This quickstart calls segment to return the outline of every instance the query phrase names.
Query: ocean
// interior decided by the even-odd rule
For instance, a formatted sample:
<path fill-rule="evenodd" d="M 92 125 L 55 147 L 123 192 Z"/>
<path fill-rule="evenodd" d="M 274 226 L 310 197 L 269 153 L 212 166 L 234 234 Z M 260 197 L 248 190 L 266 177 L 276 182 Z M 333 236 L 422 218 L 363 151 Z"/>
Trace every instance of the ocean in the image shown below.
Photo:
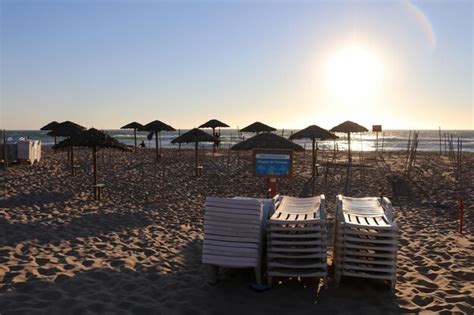
<path fill-rule="evenodd" d="M 406 130 L 388 130 L 379 134 L 378 148 L 387 151 L 391 151 L 406 150 L 410 131 Z M 441 147 L 444 152 L 445 148 L 445 135 L 451 135 L 456 142 L 458 138 L 462 140 L 463 152 L 474 152 L 474 130 L 451 130 L 447 131 L 442 131 L 442 142 Z M 371 132 L 360 134 L 351 134 L 351 146 L 352 150 L 374 151 L 377 147 L 376 134 Z M 439 130 L 420 130 L 418 150 L 423 151 L 432 151 L 439 152 L 440 148 L 439 134 Z M 46 131 L 32 130 L 12 130 L 7 132 L 7 137 L 13 141 L 22 137 L 29 137 L 30 139 L 41 140 L 43 145 L 50 145 L 54 144 L 54 139 L 48 136 Z M 255 134 L 245 133 L 240 134 L 234 129 L 221 129 L 221 148 L 228 148 L 241 141 L 242 138 L 247 139 Z M 125 144 L 130 145 L 134 144 L 133 130 L 105 130 L 103 131 Z M 171 144 L 171 141 L 179 135 L 178 131 L 174 132 L 161 132 L 161 145 L 166 148 L 177 148 L 178 145 Z M 149 141 L 147 138 L 147 132 L 137 132 L 137 142 L 145 141 L 146 147 L 155 147 L 155 139 Z M 346 135 L 342 134 L 337 134 L 340 138 L 335 142 L 339 150 L 343 150 L 347 149 L 347 142 Z M 333 148 L 334 141 L 327 141 L 317 142 L 320 149 L 329 150 Z M 288 129 L 278 130 L 274 133 L 288 137 L 298 130 Z M 295 142 L 310 150 L 311 146 L 311 140 L 296 140 Z M 201 143 L 199 147 L 212 147 L 211 143 Z M 192 148 L 193 144 L 182 145 L 182 148 Z M 183 133 L 187 131 L 183 129 L 179 132 Z M 204 129 L 210 132 L 210 129 Z"/>

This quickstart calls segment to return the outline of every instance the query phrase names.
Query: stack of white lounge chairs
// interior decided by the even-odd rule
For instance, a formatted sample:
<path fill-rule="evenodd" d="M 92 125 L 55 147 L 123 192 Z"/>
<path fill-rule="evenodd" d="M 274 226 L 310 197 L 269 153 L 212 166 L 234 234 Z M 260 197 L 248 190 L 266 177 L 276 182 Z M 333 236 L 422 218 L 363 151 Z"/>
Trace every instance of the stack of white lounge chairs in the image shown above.
<path fill-rule="evenodd" d="M 324 195 L 320 196 L 305 198 L 299 198 L 284 196 L 279 199 L 276 204 L 276 210 L 268 221 L 267 228 L 267 281 L 270 286 L 272 283 L 272 277 L 314 277 L 323 278 L 327 287 L 327 232 L 326 225 L 325 200 Z"/>
<path fill-rule="evenodd" d="M 389 199 L 372 197 L 362 198 L 352 198 L 339 195 L 337 199 L 336 220 L 334 234 L 334 251 L 335 277 L 336 287 L 339 283 L 341 276 L 350 276 L 368 278 L 381 279 L 389 281 L 393 291 L 396 283 L 396 272 L 398 237 L 398 227 L 393 221 L 392 206 Z"/>
<path fill-rule="evenodd" d="M 245 198 L 221 198 L 207 197 L 205 206 L 204 239 L 203 243 L 202 262 L 209 265 L 212 279 L 214 282 L 217 274 L 217 266 L 244 268 L 254 268 L 257 283 L 261 285 L 261 264 L 262 242 L 262 221 L 263 211 L 262 202 L 257 199 Z"/>

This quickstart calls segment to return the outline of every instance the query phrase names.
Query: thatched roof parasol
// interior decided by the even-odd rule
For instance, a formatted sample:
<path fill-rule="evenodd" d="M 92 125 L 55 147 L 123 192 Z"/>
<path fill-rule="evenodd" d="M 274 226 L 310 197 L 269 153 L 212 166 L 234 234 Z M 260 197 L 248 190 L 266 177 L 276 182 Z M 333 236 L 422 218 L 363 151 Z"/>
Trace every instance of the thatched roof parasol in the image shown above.
<path fill-rule="evenodd" d="M 57 145 L 53 146 L 53 149 L 58 149 L 70 146 L 83 147 L 96 147 L 113 148 L 123 150 L 128 150 L 128 147 L 117 140 L 101 131 L 94 128 L 91 128 L 87 130 L 73 136 L 58 143 Z"/>
<path fill-rule="evenodd" d="M 221 127 L 225 128 L 229 127 L 228 125 L 216 119 L 212 119 L 207 122 L 199 126 L 199 128 L 212 128 L 212 135 L 217 138 L 216 136 L 215 129 L 217 128 L 221 128 Z M 217 144 L 218 144 L 218 140 L 214 143 L 213 147 L 213 151 L 214 153 L 216 152 Z"/>
<path fill-rule="evenodd" d="M 335 139 L 338 137 L 317 125 L 311 125 L 306 128 L 299 131 L 291 135 L 289 139 L 291 140 L 296 139 L 312 139 L 312 168 L 313 184 L 313 188 L 312 192 L 314 193 L 315 179 L 316 172 L 317 154 L 317 144 L 316 139 L 324 140 Z"/>
<path fill-rule="evenodd" d="M 102 148 L 112 148 L 121 150 L 125 151 L 130 149 L 129 148 L 114 138 L 96 129 L 92 128 L 82 132 L 62 141 L 53 147 L 53 149 L 59 149 L 65 147 L 73 146 L 84 147 L 92 147 L 93 165 L 93 184 L 95 189 L 97 182 L 97 170 L 96 163 L 97 165 L 96 153 L 97 147 Z"/>
<path fill-rule="evenodd" d="M 349 121 L 345 121 L 345 122 L 338 125 L 334 127 L 329 131 L 333 132 L 348 133 L 359 132 L 366 132 L 369 130 L 368 129 L 356 123 Z"/>
<path fill-rule="evenodd" d="M 172 140 L 171 143 L 175 144 L 178 143 L 195 143 L 195 160 L 196 176 L 198 176 L 198 143 L 201 142 L 214 142 L 218 140 L 213 136 L 197 128 L 194 128 L 178 137 Z"/>
<path fill-rule="evenodd" d="M 348 145 L 349 161 L 349 165 L 352 161 L 351 153 L 350 140 L 350 133 L 357 132 L 355 133 L 362 132 L 366 132 L 369 130 L 368 129 L 356 123 L 349 121 L 345 121 L 345 122 L 338 125 L 332 128 L 330 131 L 333 132 L 347 133 L 348 137 Z"/>
<path fill-rule="evenodd" d="M 212 119 L 207 122 L 199 126 L 198 128 L 210 128 L 214 129 L 219 127 L 223 127 L 224 128 L 229 127 L 228 125 L 216 119 Z"/>
<path fill-rule="evenodd" d="M 171 143 L 175 144 L 178 143 L 190 143 L 209 142 L 213 142 L 217 140 L 216 138 L 209 134 L 197 128 L 194 128 L 178 137 L 172 140 Z"/>
<path fill-rule="evenodd" d="M 262 133 L 255 136 L 237 144 L 232 147 L 231 146 L 231 150 L 241 150 L 264 149 L 292 149 L 296 151 L 302 151 L 305 149 L 299 145 L 292 142 L 278 135 L 271 133 Z"/>
<path fill-rule="evenodd" d="M 152 131 L 156 132 L 167 131 L 177 131 L 173 127 L 165 123 L 158 120 L 155 120 L 145 125 L 141 128 L 138 129 L 141 131 Z"/>
<path fill-rule="evenodd" d="M 120 128 L 121 129 L 139 129 L 144 127 L 143 125 L 137 122 L 132 122 L 130 123 L 125 125 Z"/>
<path fill-rule="evenodd" d="M 57 121 L 53 121 L 49 123 L 41 128 L 40 129 L 40 130 L 47 131 L 51 131 L 55 129 L 59 124 Z"/>
<path fill-rule="evenodd" d="M 276 129 L 272 127 L 267 125 L 260 122 L 256 122 L 240 130 L 240 132 L 251 132 L 259 134 L 261 132 L 269 132 L 276 131 Z"/>
<path fill-rule="evenodd" d="M 52 130 L 47 134 L 51 136 L 64 137 L 70 137 L 80 133 L 86 128 L 70 121 L 65 121 L 60 123 Z"/>
<path fill-rule="evenodd" d="M 306 128 L 299 131 L 293 134 L 289 137 L 290 140 L 299 139 L 317 139 L 324 140 L 335 139 L 338 137 L 331 133 L 325 129 L 315 125 L 311 125 Z"/>
<path fill-rule="evenodd" d="M 49 123 L 41 128 L 40 130 L 49 131 L 51 131 L 55 129 L 60 124 L 56 121 L 53 121 Z M 51 135 L 54 137 L 54 142 L 55 146 L 57 144 L 57 140 L 55 135 Z"/>
<path fill-rule="evenodd" d="M 161 139 L 159 139 L 161 130 L 162 131 L 176 131 L 176 129 L 169 125 L 162 122 L 158 120 L 155 120 L 145 125 L 141 128 L 138 130 L 143 131 L 149 131 L 148 138 L 150 141 L 152 138 L 154 132 L 155 136 L 156 154 L 156 159 L 158 163 L 160 155 L 159 152 L 159 142 L 161 142 Z"/>
<path fill-rule="evenodd" d="M 53 130 L 46 134 L 50 135 L 48 136 L 53 136 L 55 139 L 55 145 L 57 145 L 56 142 L 56 137 L 71 137 L 75 135 L 80 134 L 85 128 L 77 124 L 70 121 L 66 121 L 59 123 Z M 74 177 L 74 152 L 73 147 L 71 144 L 69 147 L 68 160 L 70 160 L 71 164 L 71 172 Z"/>
<path fill-rule="evenodd" d="M 137 129 L 139 129 L 145 127 L 141 124 L 137 122 L 132 122 L 128 124 L 121 127 L 121 129 L 133 129 L 134 133 L 134 148 L 136 152 L 137 144 L 137 139 L 136 135 Z"/>

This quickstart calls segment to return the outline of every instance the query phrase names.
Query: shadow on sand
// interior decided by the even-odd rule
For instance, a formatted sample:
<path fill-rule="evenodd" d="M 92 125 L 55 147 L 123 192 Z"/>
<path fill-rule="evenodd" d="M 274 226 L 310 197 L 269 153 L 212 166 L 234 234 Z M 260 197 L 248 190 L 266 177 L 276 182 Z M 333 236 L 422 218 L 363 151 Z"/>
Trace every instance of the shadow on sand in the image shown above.
<path fill-rule="evenodd" d="M 54 192 L 34 192 L 27 194 L 22 194 L 18 195 L 5 199 L 0 199 L 0 208 L 9 208 L 34 206 L 34 205 L 51 203 L 62 202 L 66 201 L 72 197 L 73 193 L 64 193 Z"/>
<path fill-rule="evenodd" d="M 97 269 L 77 272 L 71 277 L 61 274 L 52 283 L 38 278 L 27 279 L 24 283 L 11 283 L 0 291 L 0 309 L 2 314 L 19 313 L 35 314 L 39 313 L 56 314 L 104 314 L 224 314 L 314 314 L 318 313 L 345 314 L 368 314 L 372 313 L 395 314 L 401 313 L 396 296 L 381 282 L 358 279 L 344 278 L 340 287 L 336 289 L 330 284 L 329 289 L 322 289 L 319 293 L 314 284 L 305 285 L 296 281 L 287 281 L 264 292 L 257 292 L 250 290 L 248 285 L 252 280 L 250 271 L 232 269 L 220 271 L 220 281 L 215 285 L 208 284 L 204 267 L 200 261 L 202 241 L 196 240 L 189 243 L 178 255 L 184 259 L 182 266 L 167 274 L 160 274 L 160 261 L 155 268 L 133 270 L 123 267 L 114 269 Z"/>
<path fill-rule="evenodd" d="M 23 241 L 30 240 L 34 240 L 40 243 L 60 242 L 64 240 L 69 241 L 73 240 L 79 237 L 84 237 L 95 236 L 119 231 L 133 227 L 146 227 L 154 222 L 144 214 L 140 213 L 126 213 L 122 214 L 112 213 L 93 213 L 84 215 L 72 219 L 70 223 L 63 224 L 43 222 L 17 223 L 10 223 L 5 218 L 0 218 L 0 246 L 10 246 Z"/>

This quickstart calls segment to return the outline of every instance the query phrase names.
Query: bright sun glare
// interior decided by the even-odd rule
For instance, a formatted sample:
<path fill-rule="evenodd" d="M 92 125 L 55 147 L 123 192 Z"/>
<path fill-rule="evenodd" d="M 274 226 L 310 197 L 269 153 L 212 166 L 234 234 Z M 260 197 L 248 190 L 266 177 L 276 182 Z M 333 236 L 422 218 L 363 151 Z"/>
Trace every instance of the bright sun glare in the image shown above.
<path fill-rule="evenodd" d="M 329 89 L 333 95 L 347 99 L 358 99 L 367 97 L 373 94 L 377 89 L 380 83 L 382 72 L 381 64 L 376 56 L 370 51 L 361 47 L 353 46 L 342 50 L 338 52 L 329 59 L 326 69 L 327 83 Z"/>

